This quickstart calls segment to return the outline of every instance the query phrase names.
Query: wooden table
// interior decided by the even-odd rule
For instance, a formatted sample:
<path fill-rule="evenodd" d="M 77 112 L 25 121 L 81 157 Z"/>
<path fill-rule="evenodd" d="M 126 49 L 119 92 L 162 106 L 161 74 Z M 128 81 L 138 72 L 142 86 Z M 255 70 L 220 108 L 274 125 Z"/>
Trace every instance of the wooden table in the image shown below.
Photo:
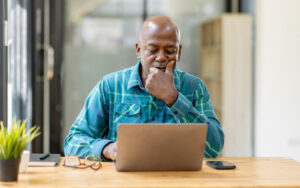
<path fill-rule="evenodd" d="M 154 172 L 117 172 L 114 167 L 113 163 L 105 162 L 100 170 L 96 171 L 89 169 L 76 169 L 64 167 L 60 163 L 58 167 L 29 167 L 26 173 L 20 174 L 18 182 L 14 183 L 0 183 L 0 187 L 53 187 L 58 188 L 89 187 L 300 187 L 300 163 L 290 158 L 219 158 L 219 160 L 225 160 L 233 162 L 237 165 L 237 169 L 233 170 L 215 170 L 211 168 L 204 163 L 202 171 Z"/>

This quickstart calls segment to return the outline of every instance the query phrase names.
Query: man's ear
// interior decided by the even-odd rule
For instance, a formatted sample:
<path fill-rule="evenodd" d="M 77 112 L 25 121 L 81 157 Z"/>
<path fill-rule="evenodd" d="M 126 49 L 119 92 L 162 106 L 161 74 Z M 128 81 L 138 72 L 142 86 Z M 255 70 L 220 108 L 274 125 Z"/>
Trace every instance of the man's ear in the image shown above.
<path fill-rule="evenodd" d="M 181 55 L 182 44 L 179 45 L 178 56 L 178 63 L 180 61 Z"/>
<path fill-rule="evenodd" d="M 141 47 L 140 42 L 136 42 L 136 53 L 137 59 L 139 59 L 141 58 L 140 55 L 141 57 L 140 52 Z"/>

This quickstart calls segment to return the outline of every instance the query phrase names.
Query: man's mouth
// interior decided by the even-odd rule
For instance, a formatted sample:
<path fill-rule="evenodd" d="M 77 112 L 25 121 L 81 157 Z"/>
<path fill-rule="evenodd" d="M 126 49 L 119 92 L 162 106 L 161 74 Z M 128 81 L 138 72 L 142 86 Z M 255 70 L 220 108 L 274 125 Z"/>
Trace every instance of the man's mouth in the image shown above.
<path fill-rule="evenodd" d="M 166 68 L 164 67 L 155 67 L 157 68 L 164 72 L 165 72 Z"/>

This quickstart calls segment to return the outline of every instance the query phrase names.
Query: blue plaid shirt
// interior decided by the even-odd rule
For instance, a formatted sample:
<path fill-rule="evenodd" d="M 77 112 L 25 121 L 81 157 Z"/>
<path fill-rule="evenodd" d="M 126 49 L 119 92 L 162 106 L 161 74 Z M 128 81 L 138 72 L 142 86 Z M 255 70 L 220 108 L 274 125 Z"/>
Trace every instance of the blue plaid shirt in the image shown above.
<path fill-rule="evenodd" d="M 157 98 L 148 92 L 143 86 L 139 73 L 139 67 L 142 63 L 139 61 L 135 66 L 116 72 L 104 76 L 94 88 L 87 98 L 84 106 L 72 126 L 64 142 L 64 149 L 65 155 L 76 155 L 83 158 L 87 155 L 99 155 L 103 161 L 105 159 L 101 154 L 104 147 L 110 143 L 116 141 L 117 125 L 120 123 L 208 123 L 208 128 L 206 146 L 204 153 L 206 157 L 216 157 L 223 148 L 224 140 L 224 135 L 209 98 L 209 94 L 204 84 L 200 79 L 185 72 L 175 69 L 174 72 L 174 84 L 179 93 L 178 98 L 172 107 L 168 107 L 165 102 Z"/>

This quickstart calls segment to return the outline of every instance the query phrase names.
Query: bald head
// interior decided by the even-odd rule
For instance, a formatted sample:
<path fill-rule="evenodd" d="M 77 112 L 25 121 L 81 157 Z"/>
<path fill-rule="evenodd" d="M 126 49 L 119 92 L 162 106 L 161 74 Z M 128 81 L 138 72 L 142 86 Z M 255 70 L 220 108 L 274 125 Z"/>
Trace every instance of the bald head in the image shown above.
<path fill-rule="evenodd" d="M 148 35 L 150 33 L 154 33 L 158 32 L 162 33 L 163 32 L 167 33 L 174 32 L 174 33 L 176 36 L 177 41 L 179 44 L 181 39 L 180 32 L 180 31 L 176 23 L 168 17 L 166 16 L 155 16 L 148 18 L 143 24 L 142 28 L 140 32 L 139 39 L 141 43 L 144 35 Z"/>

